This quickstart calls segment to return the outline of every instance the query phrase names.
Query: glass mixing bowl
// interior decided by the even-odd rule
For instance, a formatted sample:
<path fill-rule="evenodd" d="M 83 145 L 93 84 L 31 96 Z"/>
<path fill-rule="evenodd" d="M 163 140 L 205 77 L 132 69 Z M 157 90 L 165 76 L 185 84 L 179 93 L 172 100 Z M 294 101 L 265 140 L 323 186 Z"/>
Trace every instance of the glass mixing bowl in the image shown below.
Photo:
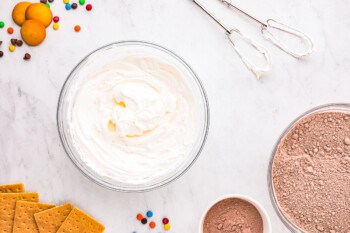
<path fill-rule="evenodd" d="M 350 104 L 338 103 L 329 104 L 316 107 L 306 112 L 293 121 L 283 132 L 277 141 L 272 152 L 268 170 L 268 180 L 270 196 L 271 200 L 276 211 L 278 215 L 281 220 L 290 231 L 296 233 L 307 233 L 301 229 L 290 221 L 285 215 L 282 210 L 278 202 L 275 192 L 272 179 L 272 168 L 276 152 L 281 141 L 290 130 L 302 119 L 308 116 L 316 113 L 329 112 L 343 112 L 350 113 Z"/>
<path fill-rule="evenodd" d="M 57 121 L 59 134 L 65 150 L 71 160 L 80 171 L 92 181 L 106 188 L 118 191 L 127 192 L 139 192 L 148 191 L 165 185 L 177 179 L 187 171 L 200 155 L 207 137 L 209 126 L 209 107 L 206 94 L 202 84 L 198 77 L 186 62 L 178 56 L 169 50 L 158 45 L 147 42 L 135 41 L 126 41 L 122 42 L 118 42 L 107 45 L 94 51 L 87 56 L 75 67 L 66 80 L 60 94 L 57 113 Z M 186 159 L 165 175 L 147 183 L 135 184 L 122 183 L 113 179 L 106 177 L 100 175 L 83 162 L 72 137 L 70 130 L 71 115 L 70 112 L 73 107 L 76 93 L 80 86 L 88 76 L 107 64 L 118 56 L 133 55 L 135 54 L 150 54 L 171 64 L 176 67 L 190 85 L 193 93 L 196 98 L 199 114 L 199 127 L 194 144 L 191 151 L 186 157 Z"/>

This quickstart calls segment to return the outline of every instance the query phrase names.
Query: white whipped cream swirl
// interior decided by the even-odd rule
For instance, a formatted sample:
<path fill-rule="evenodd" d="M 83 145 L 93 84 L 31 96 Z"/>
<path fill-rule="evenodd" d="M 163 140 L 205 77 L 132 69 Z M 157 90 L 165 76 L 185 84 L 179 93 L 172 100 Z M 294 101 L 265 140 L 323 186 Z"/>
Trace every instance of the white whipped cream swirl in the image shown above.
<path fill-rule="evenodd" d="M 168 173 L 186 159 L 193 147 L 198 133 L 199 124 L 198 119 L 198 110 L 195 97 L 188 81 L 176 68 L 171 65 L 151 57 L 129 56 L 112 63 L 87 79 L 79 89 L 74 101 L 72 113 L 71 131 L 74 143 L 84 162 L 98 173 L 123 183 L 134 184 L 147 183 Z"/>

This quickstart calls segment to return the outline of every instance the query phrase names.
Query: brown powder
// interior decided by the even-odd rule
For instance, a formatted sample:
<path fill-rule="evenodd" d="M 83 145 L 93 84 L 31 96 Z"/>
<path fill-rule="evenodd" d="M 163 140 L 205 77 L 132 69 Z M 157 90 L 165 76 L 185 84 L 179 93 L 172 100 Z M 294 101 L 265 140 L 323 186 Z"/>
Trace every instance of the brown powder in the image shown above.
<path fill-rule="evenodd" d="M 279 145 L 273 162 L 272 171 L 273 186 L 278 203 L 285 216 L 294 224 L 306 232 L 311 233 L 317 233 L 321 232 L 330 233 L 350 233 L 350 114 L 339 112 L 323 112 L 321 113 L 315 113 L 300 120 L 285 136 L 281 141 Z"/>
<path fill-rule="evenodd" d="M 216 203 L 208 212 L 204 220 L 203 227 L 203 233 L 263 233 L 263 221 L 261 216 L 258 210 L 253 205 L 248 202 L 241 199 L 235 198 L 229 198 Z"/>

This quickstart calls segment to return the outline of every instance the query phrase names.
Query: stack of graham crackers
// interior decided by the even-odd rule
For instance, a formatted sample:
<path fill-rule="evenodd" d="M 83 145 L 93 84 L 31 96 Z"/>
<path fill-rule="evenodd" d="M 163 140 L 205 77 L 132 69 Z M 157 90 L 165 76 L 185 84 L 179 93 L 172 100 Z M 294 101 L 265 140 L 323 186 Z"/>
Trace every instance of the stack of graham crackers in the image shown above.
<path fill-rule="evenodd" d="M 69 203 L 58 206 L 50 204 L 39 203 L 39 197 L 38 193 L 25 193 L 24 186 L 23 184 L 12 184 L 8 185 L 0 185 L 0 233 L 64 233 L 99 233 L 104 231 L 105 227 L 97 221 L 83 212 Z"/>

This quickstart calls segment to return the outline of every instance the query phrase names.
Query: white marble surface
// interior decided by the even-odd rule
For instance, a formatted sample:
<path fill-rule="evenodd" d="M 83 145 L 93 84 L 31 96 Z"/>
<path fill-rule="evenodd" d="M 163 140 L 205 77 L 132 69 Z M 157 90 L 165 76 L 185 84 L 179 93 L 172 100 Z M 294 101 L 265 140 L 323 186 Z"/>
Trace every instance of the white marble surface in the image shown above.
<path fill-rule="evenodd" d="M 260 82 L 255 80 L 241 63 L 228 43 L 221 29 L 189 0 L 140 0 L 136 1 L 118 0 L 91 1 L 95 8 L 89 13 L 82 9 L 72 12 L 65 12 L 62 0 L 56 0 L 52 7 L 54 14 L 61 16 L 61 29 L 57 32 L 49 28 L 47 39 L 41 46 L 33 48 L 22 47 L 12 54 L 6 51 L 10 37 L 4 29 L 0 29 L 0 37 L 4 42 L 1 48 L 6 53 L 0 62 L 0 183 L 24 182 L 28 191 L 38 191 L 42 201 L 60 204 L 69 200 L 95 217 L 106 225 L 106 232 L 148 232 L 147 227 L 142 227 L 133 217 L 138 212 L 153 209 L 158 219 L 165 213 L 171 220 L 173 228 L 171 232 L 184 233 L 197 232 L 200 216 L 209 203 L 223 194 L 236 193 L 249 195 L 264 205 L 271 217 L 274 233 L 288 232 L 275 214 L 269 197 L 267 183 L 267 169 L 271 151 L 277 138 L 285 127 L 298 115 L 315 106 L 332 102 L 350 102 L 350 96 L 350 18 L 350 2 L 342 0 L 302 0 L 292 1 L 282 0 L 252 1 L 234 0 L 238 4 L 263 18 L 273 17 L 308 32 L 314 39 L 317 51 L 307 61 L 299 61 L 289 57 L 261 38 L 255 25 L 228 10 L 216 0 L 203 0 L 207 5 L 230 25 L 239 27 L 242 31 L 256 39 L 270 50 L 274 65 L 272 72 Z M 211 110 L 211 126 L 208 140 L 202 155 L 193 167 L 179 180 L 161 189 L 143 194 L 125 194 L 106 190 L 91 182 L 80 173 L 66 156 L 59 139 L 56 124 L 56 106 L 61 86 L 72 68 L 91 50 L 110 42 L 129 39 L 151 41 L 169 48 L 184 58 L 200 76 L 208 94 Z M 16 1 L 0 1 L 0 19 L 11 25 L 10 12 Z M 30 51 L 32 59 L 29 63 L 21 60 L 26 51 Z M 81 34 L 73 33 L 74 24 L 82 25 Z M 19 36 L 19 28 L 15 26 L 15 37 Z"/>

